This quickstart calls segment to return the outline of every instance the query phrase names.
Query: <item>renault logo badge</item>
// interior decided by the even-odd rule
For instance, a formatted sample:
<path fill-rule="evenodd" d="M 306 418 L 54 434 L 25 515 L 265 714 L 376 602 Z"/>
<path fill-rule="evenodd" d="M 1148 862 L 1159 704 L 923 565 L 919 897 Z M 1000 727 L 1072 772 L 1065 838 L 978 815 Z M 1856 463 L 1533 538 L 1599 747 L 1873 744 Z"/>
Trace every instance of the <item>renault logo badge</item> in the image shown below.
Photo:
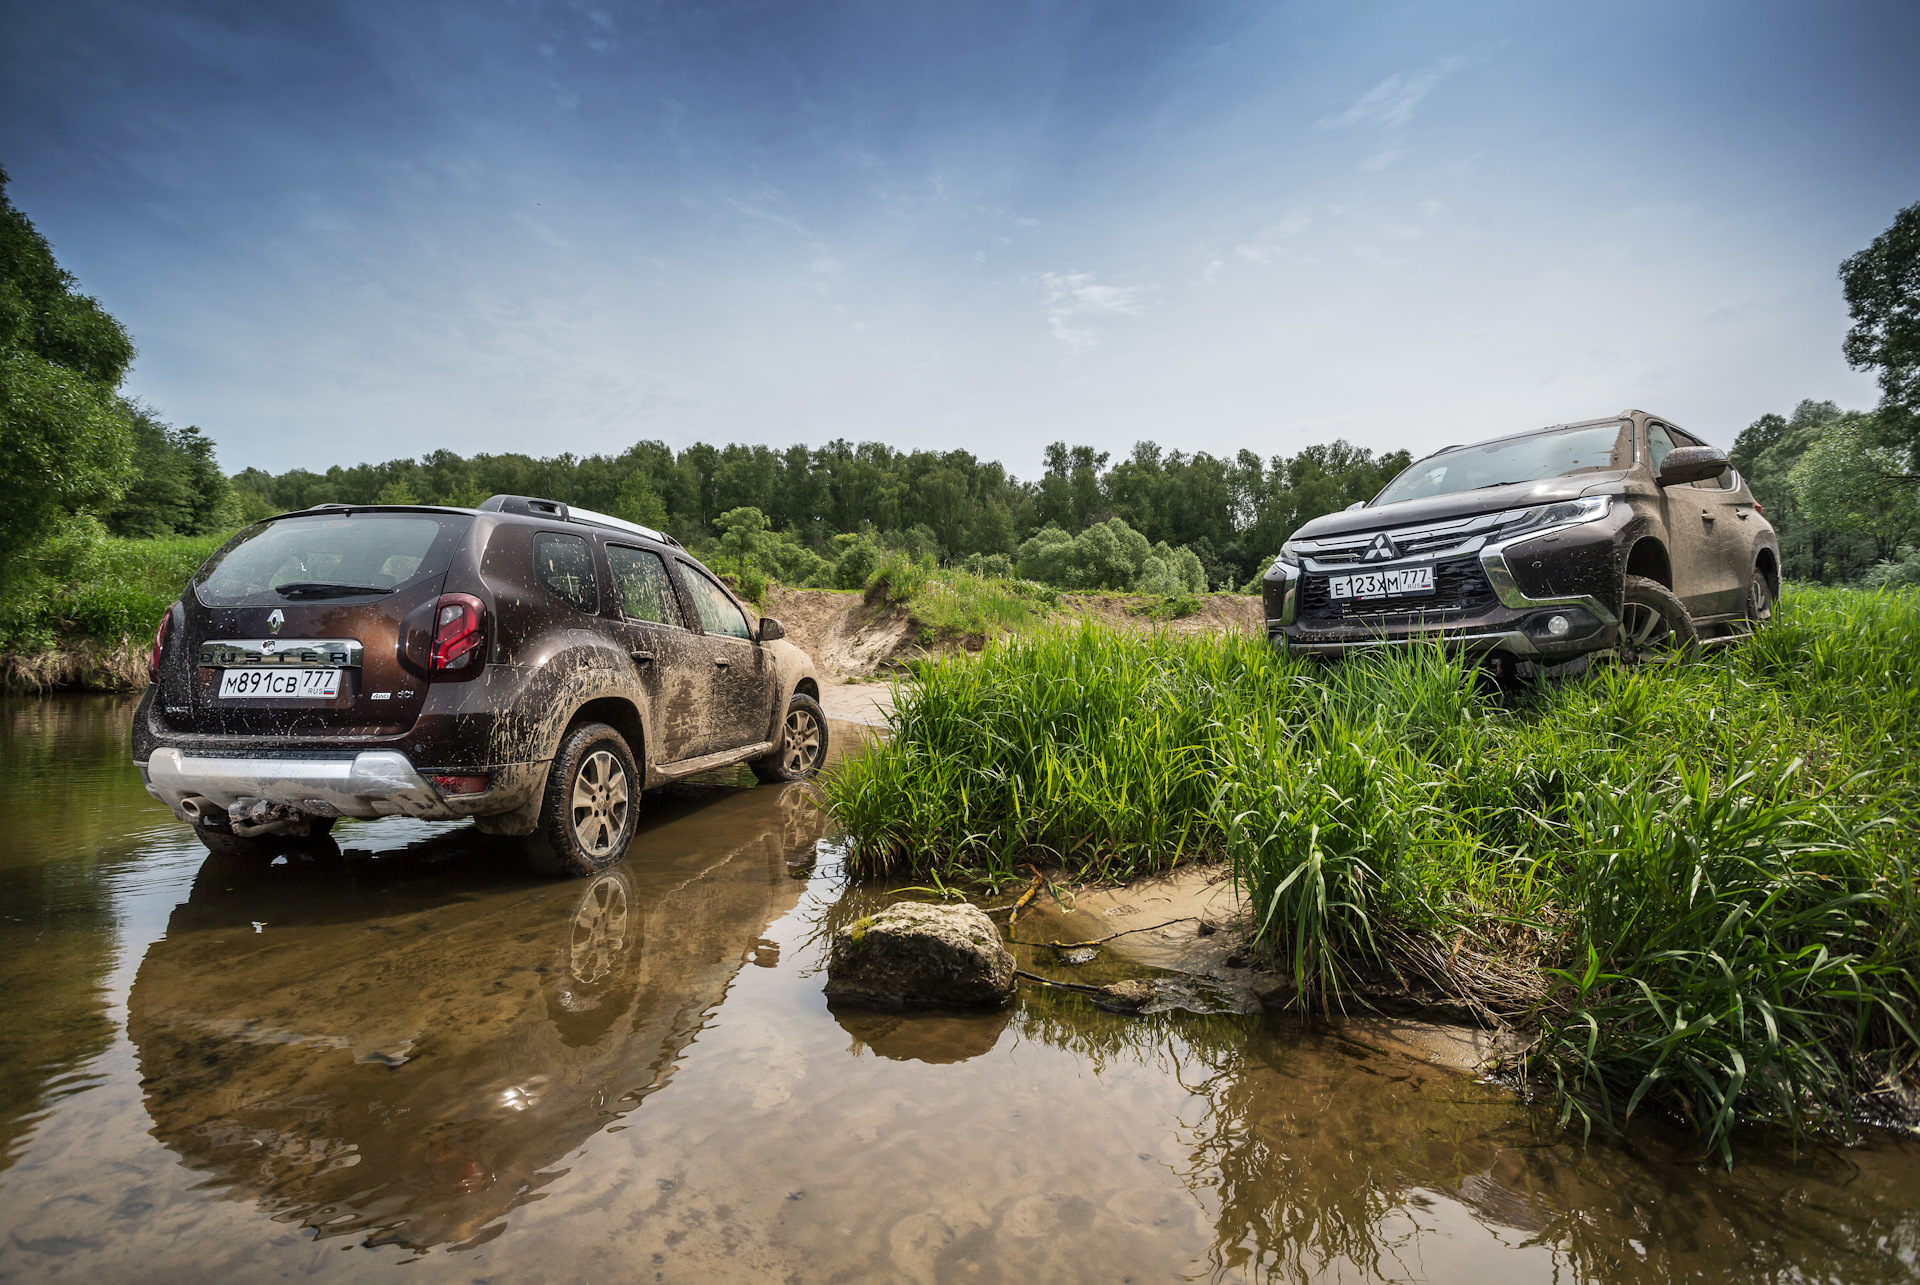
<path fill-rule="evenodd" d="M 276 608 L 270 614 L 268 618 L 268 628 L 270 633 L 277 634 L 280 630 L 284 622 L 284 615 L 282 609 Z"/>
<path fill-rule="evenodd" d="M 1362 556 L 1363 561 L 1379 561 L 1397 559 L 1401 553 L 1389 536 L 1383 532 L 1376 535 Z"/>

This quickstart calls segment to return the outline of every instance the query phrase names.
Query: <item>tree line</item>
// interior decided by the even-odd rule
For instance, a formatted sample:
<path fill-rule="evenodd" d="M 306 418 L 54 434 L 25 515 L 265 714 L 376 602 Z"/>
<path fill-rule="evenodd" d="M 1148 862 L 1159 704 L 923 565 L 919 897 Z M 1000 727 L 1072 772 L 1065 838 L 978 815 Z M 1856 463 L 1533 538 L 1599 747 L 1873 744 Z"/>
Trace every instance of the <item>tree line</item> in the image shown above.
<path fill-rule="evenodd" d="M 974 557 L 1015 557 L 1023 544 L 1049 528 L 1073 536 L 1117 519 L 1150 543 L 1191 549 L 1214 587 L 1246 582 L 1301 522 L 1369 497 L 1411 461 L 1406 451 L 1378 455 L 1343 441 L 1264 458 L 1247 449 L 1230 458 L 1174 451 L 1143 441 L 1118 462 L 1091 447 L 1055 443 L 1046 449 L 1042 476 L 1029 482 L 968 451 L 898 451 L 882 443 L 837 440 L 820 447 L 695 444 L 677 452 L 660 441 L 643 441 L 617 455 L 430 454 L 413 459 L 274 475 L 250 468 L 232 482 L 263 514 L 325 503 L 427 502 L 471 505 L 495 493 L 538 495 L 655 526 L 695 548 L 720 535 L 722 516 L 744 508 L 758 511 L 772 530 L 819 554 L 829 555 L 838 535 L 863 532 L 896 536 L 945 565 Z"/>

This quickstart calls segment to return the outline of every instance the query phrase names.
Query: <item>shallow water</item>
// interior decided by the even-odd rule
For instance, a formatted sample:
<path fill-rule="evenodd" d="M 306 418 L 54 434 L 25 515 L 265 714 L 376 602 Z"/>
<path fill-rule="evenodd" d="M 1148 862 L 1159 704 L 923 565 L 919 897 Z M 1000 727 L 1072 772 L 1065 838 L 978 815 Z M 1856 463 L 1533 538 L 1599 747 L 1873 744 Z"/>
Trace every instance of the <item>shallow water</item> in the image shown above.
<path fill-rule="evenodd" d="M 1731 1176 L 1699 1161 L 1678 1137 L 1582 1146 L 1559 1135 L 1504 1091 L 1336 1033 L 1230 1014 L 1111 1015 L 1062 992 L 1028 993 L 1004 1014 L 893 1014 L 829 1007 L 820 993 L 819 934 L 864 903 L 845 891 L 805 791 L 712 780 L 649 799 L 643 833 L 625 866 L 595 881 L 539 883 L 469 830 L 398 820 L 340 825 L 339 852 L 306 852 L 264 871 L 215 861 L 141 789 L 125 755 L 127 700 L 68 698 L 0 706 L 8 806 L 0 819 L 0 1277 L 92 1280 L 371 1276 L 406 1265 L 407 1280 L 1225 1280 L 1910 1280 L 1920 1274 L 1920 1145 L 1893 1137 L 1797 1160 L 1749 1139 Z"/>

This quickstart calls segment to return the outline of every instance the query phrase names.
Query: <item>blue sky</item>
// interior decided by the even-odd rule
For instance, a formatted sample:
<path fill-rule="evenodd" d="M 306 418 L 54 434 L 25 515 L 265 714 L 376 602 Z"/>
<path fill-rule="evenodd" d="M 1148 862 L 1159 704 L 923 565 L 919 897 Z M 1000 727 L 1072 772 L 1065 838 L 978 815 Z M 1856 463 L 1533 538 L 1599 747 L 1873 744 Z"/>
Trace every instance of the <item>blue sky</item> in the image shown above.
<path fill-rule="evenodd" d="M 314 466 L 451 450 L 616 452 L 639 438 L 817 444 L 835 437 L 976 452 L 1031 477 L 1046 441 L 1274 454 L 1340 436 L 1376 449 L 1421 449 L 1639 405 L 1724 443 L 1756 416 L 1813 397 L 1871 406 L 1872 377 L 1845 368 L 1836 266 L 1920 196 L 1920 5 L 1732 3 L 1497 4 L 799 3 L 13 3 L 0 13 L 0 154 L 19 204 L 140 345 L 129 391 L 214 436 L 227 468 Z"/>

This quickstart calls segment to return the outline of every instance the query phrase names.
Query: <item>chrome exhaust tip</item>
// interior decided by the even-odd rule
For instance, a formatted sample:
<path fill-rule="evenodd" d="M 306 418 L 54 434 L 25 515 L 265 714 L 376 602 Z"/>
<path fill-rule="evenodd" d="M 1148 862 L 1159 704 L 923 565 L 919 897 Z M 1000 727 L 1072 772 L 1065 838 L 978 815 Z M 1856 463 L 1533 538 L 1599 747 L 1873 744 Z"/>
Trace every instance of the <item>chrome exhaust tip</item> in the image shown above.
<path fill-rule="evenodd" d="M 193 824 L 205 826 L 214 824 L 227 818 L 228 810 L 205 796 L 189 796 L 182 799 L 178 806 L 179 812 Z"/>

